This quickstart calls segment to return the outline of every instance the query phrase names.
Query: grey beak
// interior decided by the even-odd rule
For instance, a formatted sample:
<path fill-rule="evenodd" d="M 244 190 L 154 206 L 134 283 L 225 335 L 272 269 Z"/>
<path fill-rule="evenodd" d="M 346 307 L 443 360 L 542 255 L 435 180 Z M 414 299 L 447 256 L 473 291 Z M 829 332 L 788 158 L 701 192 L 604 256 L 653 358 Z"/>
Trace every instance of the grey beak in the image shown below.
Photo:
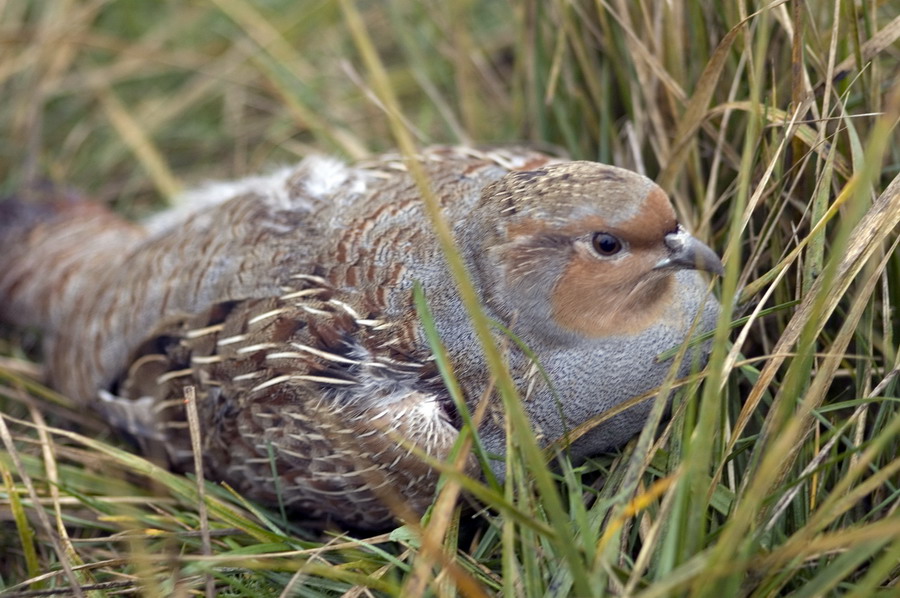
<path fill-rule="evenodd" d="M 679 225 L 677 232 L 666 235 L 665 243 L 670 252 L 668 256 L 657 263 L 653 269 L 693 269 L 705 271 L 720 275 L 724 275 L 724 269 L 721 260 L 713 250 L 703 243 L 692 236 Z"/>

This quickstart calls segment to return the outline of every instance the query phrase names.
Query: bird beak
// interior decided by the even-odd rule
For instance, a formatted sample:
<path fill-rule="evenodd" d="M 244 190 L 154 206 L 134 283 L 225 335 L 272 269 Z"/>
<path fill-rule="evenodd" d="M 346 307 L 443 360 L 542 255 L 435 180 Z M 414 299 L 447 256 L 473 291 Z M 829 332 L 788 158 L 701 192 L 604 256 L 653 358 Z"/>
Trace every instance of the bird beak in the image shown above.
<path fill-rule="evenodd" d="M 679 225 L 678 230 L 665 236 L 665 243 L 670 252 L 668 256 L 661 260 L 653 268 L 657 270 L 666 269 L 693 269 L 705 271 L 720 275 L 724 275 L 724 269 L 721 260 L 713 250 L 703 243 L 692 236 Z"/>

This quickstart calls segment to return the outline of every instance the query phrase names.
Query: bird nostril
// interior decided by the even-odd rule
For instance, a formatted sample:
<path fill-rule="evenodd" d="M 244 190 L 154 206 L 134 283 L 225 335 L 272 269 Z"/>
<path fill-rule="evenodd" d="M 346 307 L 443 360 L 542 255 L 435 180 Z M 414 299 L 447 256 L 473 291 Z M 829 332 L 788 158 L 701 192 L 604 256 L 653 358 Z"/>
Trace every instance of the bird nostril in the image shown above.
<path fill-rule="evenodd" d="M 676 252 L 682 251 L 690 238 L 690 235 L 679 225 L 675 231 L 667 234 L 664 239 L 665 244 L 671 251 Z"/>

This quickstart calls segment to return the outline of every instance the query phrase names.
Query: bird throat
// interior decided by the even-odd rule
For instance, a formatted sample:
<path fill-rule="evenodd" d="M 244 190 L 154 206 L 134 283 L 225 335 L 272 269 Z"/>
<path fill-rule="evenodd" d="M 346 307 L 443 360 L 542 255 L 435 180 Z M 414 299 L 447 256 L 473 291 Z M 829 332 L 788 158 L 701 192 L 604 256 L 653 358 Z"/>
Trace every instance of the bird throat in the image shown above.
<path fill-rule="evenodd" d="M 658 321 L 666 307 L 672 301 L 674 278 L 671 274 L 640 281 L 635 285 L 627 285 L 608 287 L 598 287 L 595 280 L 581 274 L 576 267 L 569 267 L 554 290 L 552 296 L 553 318 L 560 327 L 585 337 L 592 338 L 638 334 Z"/>

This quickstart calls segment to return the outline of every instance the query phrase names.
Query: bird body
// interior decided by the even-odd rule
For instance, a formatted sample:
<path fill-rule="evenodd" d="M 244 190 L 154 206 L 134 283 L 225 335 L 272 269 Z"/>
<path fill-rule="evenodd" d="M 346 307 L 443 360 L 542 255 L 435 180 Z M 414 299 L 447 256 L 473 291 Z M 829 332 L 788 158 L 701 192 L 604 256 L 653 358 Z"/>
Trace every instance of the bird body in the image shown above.
<path fill-rule="evenodd" d="M 413 284 L 420 282 L 468 404 L 473 408 L 486 392 L 489 378 L 482 353 L 413 180 L 400 156 L 388 156 L 350 167 L 330 158 L 312 158 L 268 176 L 208 186 L 186 196 L 182 205 L 141 225 L 129 224 L 94 204 L 78 201 L 0 203 L 0 318 L 43 327 L 50 383 L 65 394 L 89 404 L 152 451 L 162 452 L 177 469 L 189 470 L 193 464 L 183 398 L 185 385 L 196 387 L 207 475 L 228 482 L 247 496 L 269 503 L 280 501 L 309 520 L 333 520 L 359 527 L 381 527 L 392 519 L 391 500 L 399 498 L 418 511 L 428 505 L 438 476 L 410 447 L 442 460 L 455 442 L 461 421 L 440 379 L 413 302 Z M 512 330 L 533 352 L 549 380 L 518 345 L 506 343 L 509 365 L 537 434 L 546 445 L 585 421 L 660 384 L 672 365 L 656 357 L 683 342 L 699 314 L 698 332 L 712 328 L 719 308 L 698 270 L 720 271 L 718 257 L 679 227 L 667 196 L 647 178 L 622 169 L 589 162 L 565 162 L 529 150 L 434 147 L 419 157 L 489 316 Z M 641 404 L 611 418 L 575 442 L 572 452 L 580 457 L 620 445 L 640 429 L 650 406 Z M 502 409 L 491 409 L 478 431 L 487 450 L 501 455 L 506 448 Z M 678 373 L 691 370 L 687 358 Z"/>

